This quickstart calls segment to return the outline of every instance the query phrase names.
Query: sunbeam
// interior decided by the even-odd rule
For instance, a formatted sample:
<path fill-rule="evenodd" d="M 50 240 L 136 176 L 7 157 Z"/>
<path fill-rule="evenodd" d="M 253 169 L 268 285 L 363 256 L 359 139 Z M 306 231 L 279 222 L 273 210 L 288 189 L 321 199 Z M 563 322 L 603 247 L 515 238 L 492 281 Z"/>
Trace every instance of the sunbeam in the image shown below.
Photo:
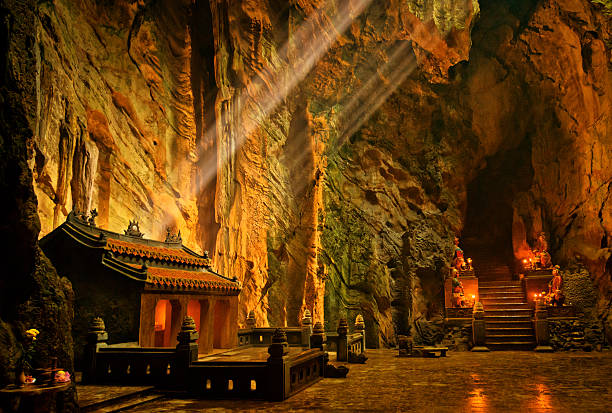
<path fill-rule="evenodd" d="M 303 79 L 330 48 L 336 40 L 365 9 L 372 0 L 359 0 L 348 2 L 342 2 L 335 10 L 332 2 L 328 2 L 325 7 L 316 10 L 301 24 L 279 51 L 278 58 L 281 63 L 277 69 L 269 67 L 259 72 L 257 77 L 236 94 L 236 98 L 222 109 L 219 123 L 223 129 L 224 119 L 244 119 L 247 113 L 251 121 L 247 124 L 240 124 L 240 130 L 235 127 L 235 134 L 228 139 L 231 139 L 229 151 L 208 152 L 200 154 L 201 173 L 199 177 L 198 190 L 202 190 L 232 158 L 235 152 L 241 147 L 245 140 L 276 108 Z M 214 136 L 216 124 L 206 131 L 206 142 Z"/>

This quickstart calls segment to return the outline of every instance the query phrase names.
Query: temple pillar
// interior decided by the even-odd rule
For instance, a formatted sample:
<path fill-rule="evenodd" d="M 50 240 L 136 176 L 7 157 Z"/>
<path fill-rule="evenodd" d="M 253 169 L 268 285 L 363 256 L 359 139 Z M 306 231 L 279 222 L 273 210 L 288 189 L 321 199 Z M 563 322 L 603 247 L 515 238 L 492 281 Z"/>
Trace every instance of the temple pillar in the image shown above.
<path fill-rule="evenodd" d="M 229 315 L 227 320 L 228 338 L 228 348 L 238 347 L 238 296 L 230 296 L 229 299 Z"/>
<path fill-rule="evenodd" d="M 170 313 L 171 324 L 171 328 L 169 334 L 169 346 L 175 346 L 177 342 L 176 338 L 181 329 L 182 321 L 186 316 L 187 308 L 187 299 L 171 299 L 170 301 L 171 315 Z"/>
<path fill-rule="evenodd" d="M 155 343 L 155 311 L 158 299 L 154 294 L 141 293 L 141 300 L 140 322 L 139 331 L 139 345 L 142 347 L 154 347 Z"/>
<path fill-rule="evenodd" d="M 201 337 L 200 340 L 206 339 L 208 352 L 211 352 L 214 348 L 214 338 L 216 333 L 214 324 L 215 314 L 216 301 L 217 301 L 216 297 L 210 297 L 207 299 L 208 303 L 208 307 L 207 311 L 206 320 L 207 330 L 206 337 Z"/>
<path fill-rule="evenodd" d="M 206 354 L 212 352 L 212 342 L 209 338 L 212 334 L 213 329 L 211 315 L 212 311 L 210 298 L 206 299 L 200 299 L 200 336 L 198 349 L 199 353 Z"/>

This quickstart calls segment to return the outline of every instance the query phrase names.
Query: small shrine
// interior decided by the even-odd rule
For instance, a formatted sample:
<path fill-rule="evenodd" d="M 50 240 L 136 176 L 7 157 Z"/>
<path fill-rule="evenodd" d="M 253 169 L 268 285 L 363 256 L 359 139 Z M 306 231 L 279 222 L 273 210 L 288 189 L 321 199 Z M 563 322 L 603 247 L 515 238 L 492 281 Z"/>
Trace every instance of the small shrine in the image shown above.
<path fill-rule="evenodd" d="M 548 244 L 546 233 L 540 231 L 528 256 L 521 261 L 522 267 L 522 271 L 521 278 L 524 284 L 528 302 L 535 303 L 539 302 L 543 305 L 550 307 L 564 307 L 565 302 L 565 298 L 563 290 L 563 282 L 560 272 L 560 267 L 553 264 L 551 256 L 548 250 Z"/>
<path fill-rule="evenodd" d="M 175 234 L 168 230 L 164 242 L 145 238 L 137 221 L 131 221 L 123 235 L 96 227 L 95 222 L 96 213 L 94 209 L 89 215 L 70 213 L 65 222 L 41 240 L 40 245 L 60 274 L 69 278 L 73 286 L 75 297 L 75 317 L 73 331 L 75 342 L 77 365 L 81 358 L 84 346 L 83 338 L 93 317 L 101 316 L 114 333 L 117 342 L 133 342 L 135 346 L 150 347 L 175 347 L 183 318 L 191 316 L 199 333 L 198 353 L 209 353 L 216 348 L 231 348 L 237 345 L 238 329 L 238 296 L 242 287 L 237 279 L 224 276 L 214 271 L 207 253 L 200 255 L 183 245 L 180 232 Z"/>
<path fill-rule="evenodd" d="M 459 245 L 459 237 L 454 237 L 454 247 L 451 262 L 450 276 L 445 281 L 445 303 L 447 320 L 471 318 L 472 314 L 472 309 L 478 298 L 478 279 L 475 274 L 471 258 L 465 258 L 463 250 Z"/>

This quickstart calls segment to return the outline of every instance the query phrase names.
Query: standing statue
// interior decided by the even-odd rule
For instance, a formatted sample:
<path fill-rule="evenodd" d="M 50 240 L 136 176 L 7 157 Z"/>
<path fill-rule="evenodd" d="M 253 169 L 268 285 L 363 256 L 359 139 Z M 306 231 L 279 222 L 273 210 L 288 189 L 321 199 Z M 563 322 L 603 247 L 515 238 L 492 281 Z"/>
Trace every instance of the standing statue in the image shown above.
<path fill-rule="evenodd" d="M 466 307 L 467 303 L 465 299 L 463 286 L 461 282 L 458 277 L 458 271 L 455 267 L 452 270 L 452 305 L 455 307 Z"/>
<path fill-rule="evenodd" d="M 553 277 L 549 284 L 549 293 L 550 301 L 551 305 L 562 306 L 565 300 L 565 298 L 562 289 L 562 282 L 563 284 L 562 278 L 559 272 L 559 267 L 558 265 L 553 268 Z"/>

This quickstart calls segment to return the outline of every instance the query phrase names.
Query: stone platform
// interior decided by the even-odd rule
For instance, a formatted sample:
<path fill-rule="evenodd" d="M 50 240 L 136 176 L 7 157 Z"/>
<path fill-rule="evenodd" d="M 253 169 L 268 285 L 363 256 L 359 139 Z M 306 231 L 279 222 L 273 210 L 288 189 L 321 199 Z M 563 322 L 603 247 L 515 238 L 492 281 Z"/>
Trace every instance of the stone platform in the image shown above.
<path fill-rule="evenodd" d="M 235 411 L 302 412 L 311 411 L 359 412 L 490 412 L 609 412 L 612 405 L 612 352 L 538 354 L 530 352 L 501 351 L 488 353 L 450 352 L 446 358 L 428 359 L 397 357 L 397 350 L 368 350 L 369 361 L 364 365 L 350 365 L 348 379 L 325 379 L 283 402 L 196 400 L 186 399 L 158 400 L 127 411 L 134 412 L 186 412 L 206 410 L 217 411 Z"/>

